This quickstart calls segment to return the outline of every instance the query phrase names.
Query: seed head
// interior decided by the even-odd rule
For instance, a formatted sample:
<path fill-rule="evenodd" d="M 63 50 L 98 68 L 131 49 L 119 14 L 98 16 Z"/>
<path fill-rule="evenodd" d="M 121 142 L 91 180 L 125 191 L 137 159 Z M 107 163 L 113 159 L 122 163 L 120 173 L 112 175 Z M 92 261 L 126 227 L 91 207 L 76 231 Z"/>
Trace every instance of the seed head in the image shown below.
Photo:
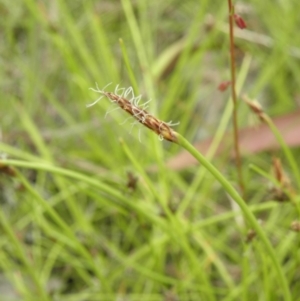
<path fill-rule="evenodd" d="M 111 102 L 118 105 L 122 109 L 135 118 L 138 122 L 147 127 L 158 135 L 161 140 L 165 139 L 171 142 L 177 142 L 177 133 L 170 127 L 179 123 L 165 122 L 158 119 L 152 115 L 147 111 L 149 101 L 148 101 L 141 105 L 139 103 L 141 99 L 141 95 L 136 97 L 134 95 L 132 87 L 130 87 L 125 90 L 125 88 L 120 88 L 117 86 L 114 92 L 108 92 L 100 90 L 97 85 L 97 89 L 91 89 L 94 91 L 103 95 L 93 103 L 87 106 L 91 106 L 98 102 L 103 96 L 107 97 Z M 131 98 L 127 98 L 131 95 Z M 121 94 L 118 93 L 121 91 Z"/>

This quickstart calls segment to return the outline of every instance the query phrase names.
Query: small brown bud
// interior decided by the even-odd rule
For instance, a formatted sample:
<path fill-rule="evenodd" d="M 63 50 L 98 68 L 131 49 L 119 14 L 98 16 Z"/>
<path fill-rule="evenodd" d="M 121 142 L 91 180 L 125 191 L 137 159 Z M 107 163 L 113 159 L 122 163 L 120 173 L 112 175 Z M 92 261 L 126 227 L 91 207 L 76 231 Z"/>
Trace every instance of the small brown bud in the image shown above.
<path fill-rule="evenodd" d="M 220 83 L 218 87 L 218 90 L 222 92 L 226 90 L 227 90 L 227 88 L 231 85 L 231 81 L 225 81 L 221 83 Z"/>
<path fill-rule="evenodd" d="M 240 15 L 236 14 L 234 14 L 234 19 L 237 26 L 241 29 L 245 29 L 247 27 L 246 23 Z"/>
<path fill-rule="evenodd" d="M 250 229 L 247 234 L 246 239 L 246 243 L 250 243 L 256 236 L 257 235 L 255 231 L 252 229 Z"/>
<path fill-rule="evenodd" d="M 283 170 L 280 158 L 275 157 L 274 156 L 272 161 L 273 171 L 276 179 L 280 184 L 281 186 L 286 187 L 290 185 L 290 181 L 285 174 Z"/>
<path fill-rule="evenodd" d="M 280 186 L 272 187 L 271 190 L 271 195 L 273 199 L 277 201 L 282 202 L 290 201 L 293 194 L 293 189 L 291 185 L 290 180 L 284 171 L 280 159 L 276 157 L 274 157 L 272 161 L 272 167 L 274 176 L 277 181 L 279 185 Z"/>
<path fill-rule="evenodd" d="M 300 222 L 298 221 L 293 221 L 291 224 L 290 228 L 292 228 L 290 229 L 296 232 L 300 232 Z"/>
<path fill-rule="evenodd" d="M 9 166 L 2 162 L 0 162 L 0 172 L 5 174 L 11 177 L 16 177 L 17 174 L 16 173 L 15 169 L 13 167 Z"/>
<path fill-rule="evenodd" d="M 136 190 L 137 183 L 138 181 L 138 177 L 137 177 L 131 172 L 127 172 L 127 185 L 126 185 L 128 189 L 130 189 L 132 191 Z"/>
<path fill-rule="evenodd" d="M 252 111 L 263 121 L 265 120 L 265 114 L 261 105 L 255 100 L 251 100 L 246 94 L 245 96 L 244 94 L 243 99 Z"/>

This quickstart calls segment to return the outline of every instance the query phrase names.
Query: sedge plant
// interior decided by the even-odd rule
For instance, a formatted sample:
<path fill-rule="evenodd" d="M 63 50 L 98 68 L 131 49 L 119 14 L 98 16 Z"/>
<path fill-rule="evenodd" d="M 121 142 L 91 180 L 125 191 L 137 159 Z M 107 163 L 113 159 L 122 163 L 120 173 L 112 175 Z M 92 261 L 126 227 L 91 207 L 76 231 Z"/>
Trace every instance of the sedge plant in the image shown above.
<path fill-rule="evenodd" d="M 287 233 L 283 226 L 294 207 L 288 203 L 261 202 L 261 196 L 267 185 L 257 184 L 255 175 L 247 184 L 247 201 L 240 190 L 236 190 L 220 167 L 216 168 L 190 142 L 199 130 L 201 119 L 198 108 L 203 108 L 205 98 L 212 100 L 210 84 L 201 85 L 208 71 L 214 71 L 216 61 L 208 62 L 205 57 L 227 58 L 228 48 L 221 24 L 228 16 L 227 2 L 201 1 L 103 1 L 43 1 L 25 0 L 14 6 L 3 2 L 3 35 L 7 34 L 1 49 L 6 48 L 2 81 L 5 101 L 1 102 L 1 159 L 1 203 L 0 225 L 2 232 L 0 239 L 1 284 L 3 275 L 8 278 L 19 300 L 59 300 L 66 301 L 127 299 L 132 301 L 177 300 L 250 300 L 255 299 L 274 300 L 273 296 L 297 301 L 298 253 L 296 233 Z M 237 32 L 240 45 L 247 45 L 255 66 L 261 66 L 258 75 L 252 83 L 250 94 L 258 94 L 267 85 L 274 88 L 277 97 L 285 100 L 292 81 L 285 83 L 286 73 L 300 79 L 295 57 L 289 56 L 293 49 L 288 37 L 293 36 L 295 45 L 299 44 L 294 30 L 299 19 L 294 5 L 290 2 L 271 3 L 252 0 L 244 8 L 251 7 L 252 21 L 263 25 L 265 35 L 279 35 L 283 45 L 265 59 L 264 54 L 275 46 L 275 40 L 248 39 L 261 30 Z M 125 141 L 117 148 L 115 144 L 118 125 L 107 126 L 114 118 L 101 119 L 96 109 L 84 111 L 88 88 L 96 79 L 101 86 L 110 81 L 115 85 L 123 79 L 123 86 L 131 85 L 133 89 L 94 89 L 113 104 L 112 110 L 125 110 L 130 120 L 155 132 L 171 152 L 184 148 L 198 160 L 201 178 L 194 173 L 191 185 L 189 170 L 182 175 L 166 168 L 163 157 L 166 152 L 153 134 L 148 153 L 146 145 L 141 147 L 143 155 L 137 159 L 138 148 L 128 147 Z M 242 217 L 251 233 L 255 232 L 258 238 L 250 243 L 237 242 L 236 220 Z M 155 104 L 151 114 L 147 103 L 137 96 L 139 88 L 154 100 L 159 94 L 164 101 Z M 133 170 L 138 179 L 137 187 L 129 191 L 124 174 L 126 168 Z M 227 201 L 216 196 L 217 183 L 239 209 L 227 211 Z M 164 122 L 170 113 L 181 122 L 178 132 L 173 129 L 174 122 Z M 159 173 L 148 173 L 146 166 L 158 164 Z M 297 179 L 297 167 L 288 154 L 287 159 Z M 268 179 L 265 169 L 250 169 Z M 258 218 L 262 216 L 272 216 L 260 224 Z M 0 300 L 8 300 L 1 287 Z M 208 82 L 215 87 L 215 75 Z M 227 127 L 221 119 L 222 134 Z M 297 231 L 299 225 L 295 222 L 291 226 Z M 230 8 L 231 23 L 235 15 Z M 238 76 L 235 90 L 239 94 Z M 219 142 L 222 135 L 214 131 Z M 260 19 L 254 16 L 261 10 Z M 123 73 L 126 68 L 129 82 Z M 231 48 L 235 47 L 231 34 Z M 226 108 L 225 119 L 230 115 Z M 121 52 L 117 42 L 120 37 Z M 215 103 L 207 100 L 207 106 Z M 100 114 L 105 111 L 99 105 Z M 258 65 L 260 58 L 265 64 Z M 244 226 L 237 229 L 244 232 Z"/>
<path fill-rule="evenodd" d="M 102 90 L 98 88 L 93 90 L 101 95 L 94 103 L 88 106 L 96 104 L 104 96 L 110 100 L 114 104 L 126 112 L 139 123 L 146 127 L 158 135 L 160 140 L 166 140 L 170 142 L 178 144 L 186 150 L 214 177 L 233 200 L 237 203 L 250 227 L 254 229 L 262 241 L 273 263 L 273 266 L 277 273 L 281 283 L 285 298 L 285 300 L 292 300 L 287 282 L 274 250 L 270 242 L 255 217 L 246 204 L 245 201 L 232 185 L 220 171 L 211 163 L 190 143 L 181 135 L 172 128 L 172 122 L 165 122 L 152 115 L 146 110 L 148 101 L 139 107 L 141 96 L 135 96 L 131 87 L 121 89 L 121 93 L 117 94 L 119 90 L 117 86 L 115 93 Z M 132 96 L 128 99 L 124 97 Z"/>

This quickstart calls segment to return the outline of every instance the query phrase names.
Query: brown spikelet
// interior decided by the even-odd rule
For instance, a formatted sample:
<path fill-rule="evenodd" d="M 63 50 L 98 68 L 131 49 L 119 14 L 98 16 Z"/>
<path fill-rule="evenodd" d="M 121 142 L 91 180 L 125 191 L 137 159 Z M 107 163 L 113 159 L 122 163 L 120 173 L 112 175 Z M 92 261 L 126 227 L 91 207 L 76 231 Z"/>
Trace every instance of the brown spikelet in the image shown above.
<path fill-rule="evenodd" d="M 124 97 L 112 92 L 108 92 L 101 90 L 93 90 L 105 96 L 118 106 L 136 119 L 140 123 L 156 133 L 162 139 L 167 140 L 171 142 L 177 142 L 177 133 L 171 128 L 169 124 L 156 118 L 145 110 L 136 105 L 135 102 L 137 103 L 139 102 L 134 100 L 137 99 L 133 97 L 130 101 Z M 132 88 L 128 93 L 125 91 L 124 95 L 132 93 Z"/>
<path fill-rule="evenodd" d="M 138 180 L 138 176 L 137 178 L 133 173 L 129 171 L 128 173 L 127 171 L 127 185 L 126 183 L 127 188 L 131 190 L 132 191 L 136 190 Z"/>
<path fill-rule="evenodd" d="M 300 232 L 300 222 L 298 221 L 293 221 L 290 226 L 292 228 L 290 229 L 296 232 Z"/>
<path fill-rule="evenodd" d="M 293 188 L 292 188 L 290 180 L 286 174 L 283 169 L 282 164 L 280 159 L 276 157 L 273 157 L 272 164 L 273 174 L 279 185 L 278 187 L 272 187 L 271 192 L 271 194 L 274 200 L 281 202 L 288 201 L 290 201 L 290 198 L 293 194 Z"/>
<path fill-rule="evenodd" d="M 247 232 L 246 239 L 246 243 L 250 243 L 256 236 L 257 235 L 255 231 L 252 229 L 251 229 Z"/>
<path fill-rule="evenodd" d="M 290 185 L 290 181 L 289 180 L 285 174 L 283 170 L 282 164 L 280 158 L 276 157 L 273 157 L 272 161 L 273 171 L 274 175 L 276 179 L 280 184 L 282 187 L 286 187 Z"/>
<path fill-rule="evenodd" d="M 16 171 L 13 167 L 9 166 L 2 162 L 0 162 L 0 173 L 6 174 L 7 175 L 11 177 L 16 177 Z"/>
<path fill-rule="evenodd" d="M 243 99 L 252 111 L 263 121 L 265 121 L 266 116 L 264 111 L 261 105 L 255 100 L 250 100 L 250 99 L 246 94 L 245 96 L 244 94 Z"/>

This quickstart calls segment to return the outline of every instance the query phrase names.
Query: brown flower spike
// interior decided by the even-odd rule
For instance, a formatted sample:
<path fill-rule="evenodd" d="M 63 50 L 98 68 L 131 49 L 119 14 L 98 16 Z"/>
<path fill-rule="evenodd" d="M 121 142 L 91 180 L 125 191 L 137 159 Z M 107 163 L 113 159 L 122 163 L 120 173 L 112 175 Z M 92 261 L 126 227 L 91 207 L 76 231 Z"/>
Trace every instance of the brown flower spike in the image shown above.
<path fill-rule="evenodd" d="M 158 119 L 146 111 L 147 105 L 149 101 L 139 106 L 140 99 L 141 101 L 141 96 L 135 97 L 132 89 L 130 86 L 128 89 L 116 87 L 115 92 L 108 92 L 100 90 L 97 85 L 97 89 L 90 89 L 96 92 L 101 94 L 102 96 L 93 103 L 87 106 L 89 107 L 93 105 L 99 101 L 104 95 L 113 103 L 118 105 L 122 109 L 128 113 L 133 117 L 140 123 L 156 133 L 160 138 L 161 140 L 165 139 L 171 142 L 177 142 L 177 133 L 170 127 L 173 125 L 177 125 L 170 122 L 167 123 Z M 128 101 L 127 97 L 131 95 L 131 97 Z M 119 95 L 119 91 L 122 93 Z"/>

